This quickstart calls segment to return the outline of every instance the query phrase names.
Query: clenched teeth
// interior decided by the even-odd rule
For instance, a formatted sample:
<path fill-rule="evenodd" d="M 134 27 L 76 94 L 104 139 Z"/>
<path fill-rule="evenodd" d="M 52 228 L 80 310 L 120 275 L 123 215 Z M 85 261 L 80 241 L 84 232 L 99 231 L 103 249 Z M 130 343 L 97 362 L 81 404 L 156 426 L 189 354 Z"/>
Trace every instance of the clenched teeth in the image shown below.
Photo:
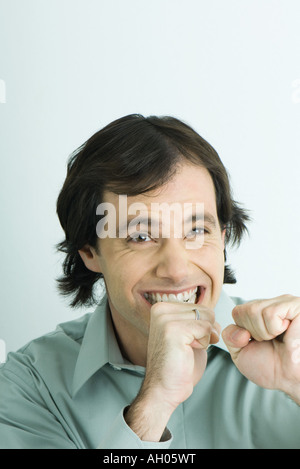
<path fill-rule="evenodd" d="M 157 302 L 169 302 L 194 303 L 196 302 L 198 286 L 196 288 L 183 292 L 177 294 L 171 293 L 173 294 L 165 294 L 153 292 L 145 293 L 144 292 L 144 296 L 149 303 L 153 304 Z"/>

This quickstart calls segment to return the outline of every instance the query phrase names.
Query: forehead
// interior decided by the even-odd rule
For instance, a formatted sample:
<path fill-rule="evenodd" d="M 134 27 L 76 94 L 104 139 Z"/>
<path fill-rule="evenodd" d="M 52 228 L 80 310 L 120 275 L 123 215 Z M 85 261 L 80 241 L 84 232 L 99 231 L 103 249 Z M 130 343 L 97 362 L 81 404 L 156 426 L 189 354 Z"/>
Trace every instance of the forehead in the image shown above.
<path fill-rule="evenodd" d="M 177 167 L 177 171 L 172 179 L 158 189 L 134 196 L 128 196 L 128 203 L 134 203 L 136 202 L 145 204 L 149 209 L 153 202 L 158 203 L 166 203 L 171 204 L 175 202 L 183 204 L 188 202 L 199 203 L 203 203 L 205 211 L 209 211 L 216 214 L 216 202 L 214 186 L 212 179 L 206 168 L 189 164 L 184 164 Z M 112 203 L 118 208 L 118 195 L 108 191 L 104 193 L 104 201 Z"/>

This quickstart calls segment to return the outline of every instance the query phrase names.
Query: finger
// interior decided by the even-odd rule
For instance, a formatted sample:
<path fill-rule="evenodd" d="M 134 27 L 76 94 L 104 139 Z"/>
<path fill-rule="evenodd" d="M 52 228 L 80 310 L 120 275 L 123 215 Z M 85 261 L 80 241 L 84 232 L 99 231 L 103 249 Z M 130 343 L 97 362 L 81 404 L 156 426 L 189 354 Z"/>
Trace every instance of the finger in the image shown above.
<path fill-rule="evenodd" d="M 233 359 L 237 357 L 242 348 L 248 345 L 251 337 L 250 333 L 246 329 L 239 327 L 235 325 L 229 325 L 224 329 L 222 333 L 222 337 Z"/>
<path fill-rule="evenodd" d="M 196 320 L 196 316 L 195 309 L 199 310 L 199 320 L 209 321 L 213 325 L 215 321 L 215 315 L 214 311 L 206 307 L 203 307 L 192 304 L 188 305 L 183 303 L 161 302 L 157 302 L 152 306 L 151 311 L 151 316 L 161 317 L 163 314 L 166 320 Z"/>
<path fill-rule="evenodd" d="M 219 331 L 221 330 L 221 326 L 215 322 L 215 327 L 208 321 L 199 321 L 193 320 L 184 324 L 184 327 L 182 322 L 177 323 L 178 327 L 179 335 L 182 334 L 184 343 L 193 347 L 194 348 L 202 348 L 206 349 L 212 343 L 217 343 L 219 340 Z"/>
<path fill-rule="evenodd" d="M 284 332 L 288 328 L 290 321 L 285 318 L 287 313 L 287 309 L 286 305 L 279 303 L 275 302 L 275 303 L 268 304 L 265 306 L 261 305 L 257 312 L 255 307 L 251 309 L 248 313 L 253 326 L 253 331 L 256 331 L 256 334 L 253 333 L 252 335 L 255 340 L 271 340 Z"/>
<path fill-rule="evenodd" d="M 287 313 L 285 308 L 276 305 L 274 306 L 272 305 L 262 310 L 262 316 L 265 326 L 265 327 L 269 334 L 271 338 L 274 338 L 286 331 L 290 324 L 290 320 L 285 318 Z"/>
<path fill-rule="evenodd" d="M 220 324 L 217 322 L 216 321 L 213 325 L 213 326 L 210 338 L 210 344 L 215 344 L 220 341 L 220 336 L 222 328 Z"/>
<path fill-rule="evenodd" d="M 151 309 L 151 323 L 154 327 L 158 327 L 164 329 L 169 341 L 174 341 L 183 345 L 188 345 L 194 348 L 199 348 L 206 349 L 210 344 L 218 343 L 220 334 L 221 327 L 214 319 L 214 312 L 208 308 L 204 307 L 198 306 L 199 314 L 199 319 L 196 319 L 195 309 L 195 305 L 188 305 L 169 302 L 159 302 L 154 304 Z"/>
<path fill-rule="evenodd" d="M 213 328 L 211 329 L 211 333 L 203 336 L 202 338 L 198 337 L 198 338 L 193 340 L 190 345 L 194 348 L 206 348 L 211 344 L 215 344 L 219 342 L 220 338 L 221 326 L 217 323 L 215 323 Z"/>
<path fill-rule="evenodd" d="M 237 307 L 232 311 L 232 316 L 237 326 L 246 329 L 250 332 L 252 338 L 258 341 L 271 340 L 286 330 L 290 321 L 286 321 L 283 316 L 287 313 L 283 309 L 279 310 L 278 305 L 270 304 L 264 306 L 259 302 L 248 304 L 250 305 L 245 304 L 243 308 Z"/>
<path fill-rule="evenodd" d="M 261 313 L 261 309 L 257 302 L 252 302 L 237 306 L 232 310 L 232 316 L 237 326 L 250 332 L 252 338 L 259 341 L 266 339 L 266 330 L 264 322 Z"/>
<path fill-rule="evenodd" d="M 258 341 L 267 340 L 271 340 L 287 330 L 291 322 L 296 316 L 300 314 L 300 304 L 299 299 L 290 295 L 283 295 L 281 296 L 267 300 L 256 300 L 236 306 L 232 312 L 233 319 L 237 325 L 248 330 L 253 338 Z"/>

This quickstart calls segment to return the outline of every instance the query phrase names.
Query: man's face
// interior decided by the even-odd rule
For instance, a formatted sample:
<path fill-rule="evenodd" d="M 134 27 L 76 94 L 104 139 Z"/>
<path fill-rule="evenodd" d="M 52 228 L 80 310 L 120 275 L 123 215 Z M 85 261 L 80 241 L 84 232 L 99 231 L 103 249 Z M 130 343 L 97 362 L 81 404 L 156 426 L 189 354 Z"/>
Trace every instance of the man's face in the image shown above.
<path fill-rule="evenodd" d="M 155 209 L 155 204 L 170 204 L 179 203 L 183 209 L 186 204 L 203 204 L 204 213 L 202 245 L 191 248 L 195 233 L 199 234 L 199 230 L 195 230 L 195 224 L 190 227 L 188 233 L 184 232 L 184 227 L 175 226 L 178 221 L 171 218 L 169 237 L 151 237 L 151 228 L 144 224 L 139 225 L 140 232 L 132 233 L 128 238 L 108 237 L 99 240 L 99 255 L 95 256 L 93 269 L 103 273 L 110 307 L 115 326 L 127 331 L 128 336 L 136 338 L 148 335 L 151 305 L 158 301 L 190 301 L 214 309 L 222 289 L 224 270 L 224 241 L 225 231 L 222 231 L 218 222 L 214 187 L 211 177 L 206 169 L 188 164 L 178 167 L 178 171 L 169 183 L 157 190 L 133 197 L 127 199 L 128 206 L 136 202 L 143 203 L 146 208 L 149 222 L 161 222 L 161 213 Z M 116 208 L 117 226 L 119 218 L 119 196 L 110 192 L 105 192 L 105 201 L 113 204 Z M 182 236 L 178 237 L 174 234 L 178 228 L 182 228 Z"/>

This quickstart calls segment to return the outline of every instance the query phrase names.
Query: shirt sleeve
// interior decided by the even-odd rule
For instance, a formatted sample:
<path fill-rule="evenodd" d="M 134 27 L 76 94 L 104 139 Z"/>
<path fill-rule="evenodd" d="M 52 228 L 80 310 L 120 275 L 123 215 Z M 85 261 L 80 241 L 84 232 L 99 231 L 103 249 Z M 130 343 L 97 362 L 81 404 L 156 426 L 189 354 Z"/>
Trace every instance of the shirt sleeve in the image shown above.
<path fill-rule="evenodd" d="M 25 367 L 21 370 L 15 370 L 8 364 L 3 364 L 0 368 L 0 449 L 76 449 L 76 445 L 72 442 L 63 426 L 47 408 L 39 391 L 39 386 L 44 386 L 37 376 L 33 376 L 34 371 Z"/>
<path fill-rule="evenodd" d="M 165 449 L 169 449 L 172 442 L 173 438 L 171 434 L 168 429 L 165 430 L 164 435 L 164 441 L 156 442 L 144 441 L 139 438 L 131 429 L 127 424 L 124 418 L 125 407 L 121 411 L 112 424 L 108 432 L 105 437 L 100 443 L 97 449 L 158 449 L 156 450 Z"/>
<path fill-rule="evenodd" d="M 79 439 L 77 434 L 63 417 L 58 415 L 60 410 L 56 408 L 55 403 L 48 392 L 42 377 L 32 365 L 26 362 L 26 356 L 17 353 L 11 353 L 6 363 L 0 366 L 0 449 L 85 449 L 84 443 Z M 108 422 L 105 433 L 97 449 L 168 449 L 172 441 L 172 436 L 167 429 L 164 435 L 164 441 L 158 442 L 148 442 L 140 440 L 127 424 L 123 416 L 124 407 L 112 422 Z M 55 406 L 56 412 L 49 410 L 49 398 L 52 403 L 51 407 Z"/>

